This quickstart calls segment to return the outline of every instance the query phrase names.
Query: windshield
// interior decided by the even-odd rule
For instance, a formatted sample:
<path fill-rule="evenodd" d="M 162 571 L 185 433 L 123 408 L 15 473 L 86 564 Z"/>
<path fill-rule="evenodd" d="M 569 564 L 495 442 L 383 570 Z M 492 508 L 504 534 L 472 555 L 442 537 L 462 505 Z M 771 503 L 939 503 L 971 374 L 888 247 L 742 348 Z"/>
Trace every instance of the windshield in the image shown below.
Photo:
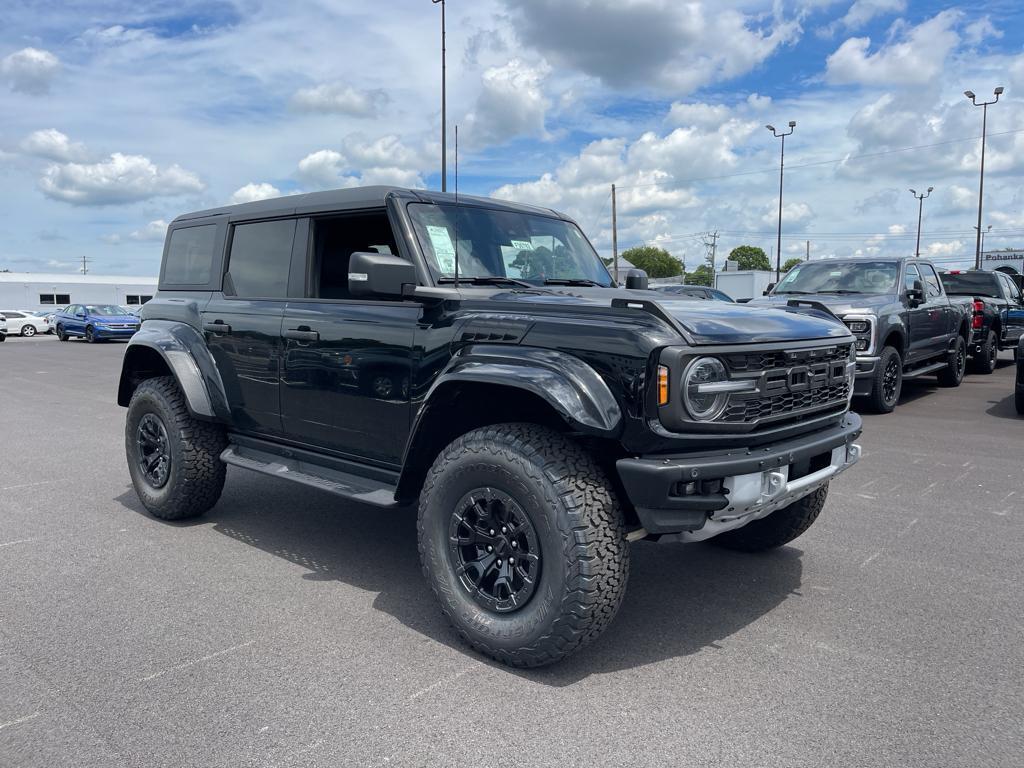
<path fill-rule="evenodd" d="M 540 215 L 465 206 L 412 203 L 408 208 L 418 240 L 435 278 L 442 280 L 454 277 L 456 245 L 458 249 L 459 278 L 505 278 L 542 285 L 547 281 L 579 281 L 609 287 L 612 281 L 607 269 L 577 226 L 560 219 Z"/>
<path fill-rule="evenodd" d="M 787 273 L 776 288 L 774 294 L 854 293 L 875 294 L 884 294 L 895 293 L 899 272 L 899 263 L 892 261 L 866 261 L 831 263 L 827 261 L 800 264 Z"/>
<path fill-rule="evenodd" d="M 964 272 L 959 274 L 945 273 L 941 275 L 942 282 L 947 294 L 956 295 L 979 295 L 999 298 L 1000 294 L 994 274 L 983 272 Z"/>
<path fill-rule="evenodd" d="M 89 314 L 101 316 L 117 316 L 127 314 L 126 312 L 119 307 L 112 305 L 87 305 L 86 308 Z"/>

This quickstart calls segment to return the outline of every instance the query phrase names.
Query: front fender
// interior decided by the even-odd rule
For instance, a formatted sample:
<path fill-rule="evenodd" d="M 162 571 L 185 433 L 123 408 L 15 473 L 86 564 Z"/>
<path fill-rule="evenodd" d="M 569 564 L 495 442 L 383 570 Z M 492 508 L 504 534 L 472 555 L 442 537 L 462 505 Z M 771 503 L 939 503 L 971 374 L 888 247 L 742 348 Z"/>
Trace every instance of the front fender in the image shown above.
<path fill-rule="evenodd" d="M 177 381 L 192 414 L 200 418 L 229 420 L 230 413 L 220 374 L 201 334 L 187 323 L 161 320 L 146 320 L 129 342 L 123 361 L 118 393 L 118 404 L 126 407 L 139 380 L 139 373 L 157 354 Z"/>
<path fill-rule="evenodd" d="M 614 436 L 620 430 L 623 413 L 606 383 L 594 369 L 574 356 L 551 350 L 501 345 L 475 345 L 463 348 L 452 359 L 435 381 L 427 395 L 426 403 L 438 389 L 453 382 L 487 383 L 519 388 L 538 396 L 550 405 L 570 426 L 580 431 L 605 437 Z"/>

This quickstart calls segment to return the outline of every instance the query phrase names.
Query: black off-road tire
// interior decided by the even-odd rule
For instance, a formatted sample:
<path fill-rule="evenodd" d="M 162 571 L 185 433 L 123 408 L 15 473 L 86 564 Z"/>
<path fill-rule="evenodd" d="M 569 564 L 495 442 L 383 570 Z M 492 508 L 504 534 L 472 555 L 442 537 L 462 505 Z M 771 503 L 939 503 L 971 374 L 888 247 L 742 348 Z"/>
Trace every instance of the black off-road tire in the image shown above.
<path fill-rule="evenodd" d="M 624 534 L 622 516 L 613 487 L 592 457 L 577 444 L 550 429 L 532 424 L 501 424 L 477 429 L 456 439 L 440 453 L 428 473 L 419 499 L 418 538 L 423 571 L 446 615 L 464 641 L 478 651 L 501 662 L 518 667 L 538 667 L 558 661 L 596 638 L 611 623 L 622 601 L 628 577 L 629 547 Z M 481 604 L 457 576 L 449 545 L 451 521 L 461 498 L 480 488 L 494 489 L 511 497 L 529 517 L 537 536 L 541 558 L 535 591 L 522 606 L 510 612 L 496 612 Z"/>
<path fill-rule="evenodd" d="M 197 420 L 190 415 L 184 398 L 173 377 L 164 376 L 144 380 L 134 392 L 129 405 L 125 434 L 127 460 L 134 488 L 146 509 L 156 517 L 165 520 L 181 520 L 201 515 L 214 506 L 222 493 L 227 469 L 219 456 L 227 445 L 225 430 L 221 426 Z M 169 445 L 170 467 L 166 482 L 156 488 L 147 480 L 139 463 L 141 453 L 138 437 L 139 424 L 146 414 L 154 414 L 164 426 Z"/>
<path fill-rule="evenodd" d="M 753 521 L 740 528 L 720 534 L 708 540 L 711 544 L 728 549 L 745 552 L 759 552 L 783 546 L 803 534 L 815 521 L 822 510 L 828 494 L 828 483 L 815 492 L 758 520 Z"/>
<path fill-rule="evenodd" d="M 986 375 L 993 373 L 995 371 L 998 357 L 998 343 L 996 335 L 992 330 L 988 330 L 985 341 L 984 341 L 975 355 L 972 360 L 972 368 L 975 373 Z"/>
<path fill-rule="evenodd" d="M 892 412 L 899 400 L 902 388 L 903 374 L 903 362 L 898 350 L 890 346 L 883 348 L 872 379 L 872 386 L 868 401 L 871 410 L 875 413 L 884 414 Z M 889 376 L 894 374 L 896 378 L 894 390 L 887 378 L 887 370 Z"/>
<path fill-rule="evenodd" d="M 937 379 L 940 386 L 950 388 L 958 387 L 962 382 L 966 371 L 967 357 L 967 347 L 965 339 L 958 335 L 953 350 L 946 354 L 947 365 L 936 374 Z"/>

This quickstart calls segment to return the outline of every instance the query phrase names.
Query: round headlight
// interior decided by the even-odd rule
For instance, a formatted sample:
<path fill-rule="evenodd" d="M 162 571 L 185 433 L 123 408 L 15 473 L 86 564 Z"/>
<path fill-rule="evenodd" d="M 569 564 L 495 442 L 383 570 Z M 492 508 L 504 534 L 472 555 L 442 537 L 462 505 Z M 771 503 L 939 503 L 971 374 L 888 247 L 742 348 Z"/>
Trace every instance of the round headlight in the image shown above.
<path fill-rule="evenodd" d="M 703 386 L 728 381 L 728 375 L 725 367 L 721 361 L 712 357 L 701 357 L 690 362 L 684 372 L 682 386 L 684 404 L 691 417 L 698 421 L 708 421 L 718 417 L 724 409 L 728 400 L 728 393 L 716 392 L 712 388 Z"/>

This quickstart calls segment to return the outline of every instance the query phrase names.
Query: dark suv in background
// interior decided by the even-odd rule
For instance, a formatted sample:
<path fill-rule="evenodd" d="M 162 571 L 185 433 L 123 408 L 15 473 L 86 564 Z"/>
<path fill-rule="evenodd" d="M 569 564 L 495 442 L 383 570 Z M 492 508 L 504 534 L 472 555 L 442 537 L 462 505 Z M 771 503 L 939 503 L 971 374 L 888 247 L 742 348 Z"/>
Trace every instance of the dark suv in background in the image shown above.
<path fill-rule="evenodd" d="M 864 396 L 872 410 L 881 413 L 891 412 L 898 402 L 903 381 L 931 374 L 936 375 L 941 386 L 958 387 L 964 376 L 970 330 L 969 299 L 947 297 L 934 266 L 926 260 L 910 258 L 852 258 L 804 262 L 790 270 L 766 298 L 756 299 L 750 303 L 774 305 L 806 303 L 826 309 L 842 320 L 856 337 L 857 363 L 855 395 Z"/>
<path fill-rule="evenodd" d="M 295 196 L 188 214 L 169 225 L 157 296 L 142 308 L 142 326 L 125 353 L 117 401 L 128 408 L 125 434 L 128 469 L 141 502 L 158 518 L 181 519 L 205 513 L 220 497 L 227 464 L 287 479 L 381 508 L 417 503 L 421 565 L 447 617 L 472 646 L 511 665 L 534 666 L 558 660 L 601 633 L 621 604 L 628 575 L 629 541 L 643 539 L 705 540 L 748 553 L 780 546 L 803 533 L 823 509 L 830 480 L 859 459 L 860 418 L 848 411 L 854 372 L 855 339 L 845 325 L 817 309 L 757 307 L 673 297 L 643 289 L 644 275 L 630 277 L 635 289 L 618 288 L 577 224 L 550 209 L 414 190 L 374 187 Z"/>
<path fill-rule="evenodd" d="M 1017 342 L 1024 334 L 1024 298 L 1018 286 L 1008 275 L 995 271 L 971 270 L 962 271 L 954 270 L 940 273 L 947 295 L 970 299 L 972 314 L 971 336 L 969 350 L 975 370 L 980 373 L 989 374 L 995 370 L 998 352 L 1007 349 L 1013 350 L 1016 356 Z"/>

